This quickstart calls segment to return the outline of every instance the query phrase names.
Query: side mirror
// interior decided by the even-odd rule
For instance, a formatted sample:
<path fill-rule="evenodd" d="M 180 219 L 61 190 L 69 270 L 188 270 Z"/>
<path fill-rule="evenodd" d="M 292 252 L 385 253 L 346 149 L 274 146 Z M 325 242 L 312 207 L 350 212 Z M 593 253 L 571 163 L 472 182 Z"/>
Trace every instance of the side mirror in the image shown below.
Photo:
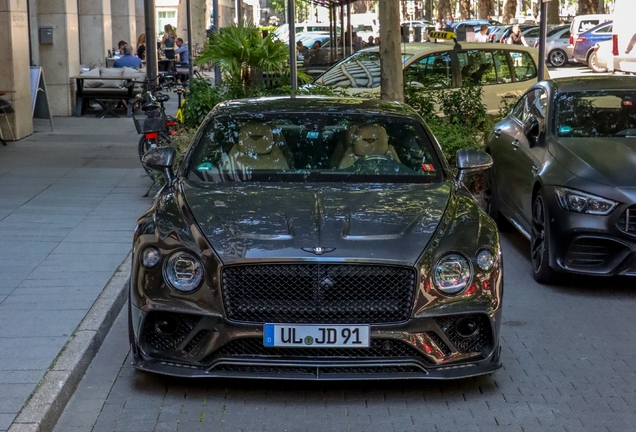
<path fill-rule="evenodd" d="M 456 163 L 458 171 L 457 180 L 461 181 L 466 174 L 482 172 L 487 170 L 492 167 L 493 164 L 492 157 L 488 154 L 482 151 L 471 149 L 459 149 L 456 154 Z"/>
<path fill-rule="evenodd" d="M 530 147 L 532 147 L 537 144 L 538 138 L 540 133 L 539 122 L 537 118 L 533 116 L 529 116 L 525 121 L 523 127 L 523 131 L 528 140 Z"/>
<path fill-rule="evenodd" d="M 164 176 L 168 184 L 172 183 L 175 177 L 173 167 L 174 159 L 175 161 L 176 152 L 175 148 L 170 146 L 160 147 L 152 148 L 145 153 L 142 158 L 142 165 L 148 169 L 161 172 Z"/>

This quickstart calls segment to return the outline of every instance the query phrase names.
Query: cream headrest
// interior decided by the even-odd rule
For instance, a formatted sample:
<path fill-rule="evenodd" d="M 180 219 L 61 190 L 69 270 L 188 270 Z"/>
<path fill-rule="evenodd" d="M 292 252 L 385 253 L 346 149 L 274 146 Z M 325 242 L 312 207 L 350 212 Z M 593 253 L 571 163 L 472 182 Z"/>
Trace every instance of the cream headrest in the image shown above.
<path fill-rule="evenodd" d="M 354 141 L 353 145 L 354 153 L 358 156 L 365 156 L 375 154 L 385 154 L 389 151 L 388 142 L 388 137 L 386 131 L 383 127 L 376 125 L 361 125 L 356 129 L 354 136 Z"/>
<path fill-rule="evenodd" d="M 239 131 L 238 144 L 240 153 L 255 155 L 262 155 L 271 153 L 274 145 L 273 134 L 271 127 L 263 124 L 254 123 L 242 126 Z"/>

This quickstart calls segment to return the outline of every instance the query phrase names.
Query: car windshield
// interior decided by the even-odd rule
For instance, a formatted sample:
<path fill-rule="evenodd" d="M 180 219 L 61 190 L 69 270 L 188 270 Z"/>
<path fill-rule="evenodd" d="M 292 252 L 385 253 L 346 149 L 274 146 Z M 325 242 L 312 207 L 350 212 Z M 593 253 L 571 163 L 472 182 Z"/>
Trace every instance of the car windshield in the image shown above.
<path fill-rule="evenodd" d="M 188 178 L 193 181 L 214 182 L 249 181 L 284 182 L 362 182 L 385 183 L 428 183 L 442 181 L 443 171 L 431 142 L 418 121 L 400 116 L 336 113 L 311 113 L 257 114 L 251 116 L 223 115 L 211 118 L 195 147 L 194 153 L 188 167 Z"/>
<path fill-rule="evenodd" d="M 320 83 L 327 86 L 338 86 L 358 88 L 375 88 L 380 86 L 380 56 L 378 51 L 360 51 L 342 61 L 324 73 L 319 80 Z M 402 61 L 403 63 L 412 56 L 409 54 L 402 54 Z"/>
<path fill-rule="evenodd" d="M 557 101 L 556 130 L 558 136 L 567 137 L 636 137 L 636 90 L 602 90 L 600 91 L 570 92 L 558 94 Z"/>

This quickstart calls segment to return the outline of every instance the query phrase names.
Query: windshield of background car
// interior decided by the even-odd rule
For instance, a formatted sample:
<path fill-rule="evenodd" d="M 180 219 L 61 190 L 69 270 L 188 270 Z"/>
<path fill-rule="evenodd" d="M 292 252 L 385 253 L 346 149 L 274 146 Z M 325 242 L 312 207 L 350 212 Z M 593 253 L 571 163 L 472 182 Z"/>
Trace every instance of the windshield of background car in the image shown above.
<path fill-rule="evenodd" d="M 375 88 L 380 86 L 380 56 L 378 51 L 360 51 L 345 59 L 326 72 L 320 77 L 319 82 L 324 85 L 329 86 L 337 86 L 357 88 Z M 412 56 L 409 54 L 402 54 L 402 61 L 403 63 Z"/>
<path fill-rule="evenodd" d="M 556 129 L 557 135 L 563 137 L 636 137 L 636 90 L 602 90 L 600 91 L 570 92 L 559 94 L 557 98 Z"/>
<path fill-rule="evenodd" d="M 285 113 L 244 116 L 236 115 L 222 115 L 210 119 L 201 136 L 188 167 L 188 180 L 207 182 L 256 181 L 275 182 L 361 182 L 384 183 L 429 183 L 441 181 L 443 177 L 443 170 L 431 143 L 419 122 L 406 117 L 365 114 L 329 113 Z"/>

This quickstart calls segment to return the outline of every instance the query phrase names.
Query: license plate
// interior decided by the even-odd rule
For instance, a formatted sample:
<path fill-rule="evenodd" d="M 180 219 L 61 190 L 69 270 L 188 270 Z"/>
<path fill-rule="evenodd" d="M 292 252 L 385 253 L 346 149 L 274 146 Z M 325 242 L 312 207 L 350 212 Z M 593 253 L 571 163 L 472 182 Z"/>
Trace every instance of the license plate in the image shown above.
<path fill-rule="evenodd" d="M 365 347 L 369 347 L 369 326 L 363 325 L 300 325 L 278 324 L 264 324 L 264 346 L 275 347 L 312 347 L 316 348 L 327 347 L 349 347 L 354 348 Z"/>

